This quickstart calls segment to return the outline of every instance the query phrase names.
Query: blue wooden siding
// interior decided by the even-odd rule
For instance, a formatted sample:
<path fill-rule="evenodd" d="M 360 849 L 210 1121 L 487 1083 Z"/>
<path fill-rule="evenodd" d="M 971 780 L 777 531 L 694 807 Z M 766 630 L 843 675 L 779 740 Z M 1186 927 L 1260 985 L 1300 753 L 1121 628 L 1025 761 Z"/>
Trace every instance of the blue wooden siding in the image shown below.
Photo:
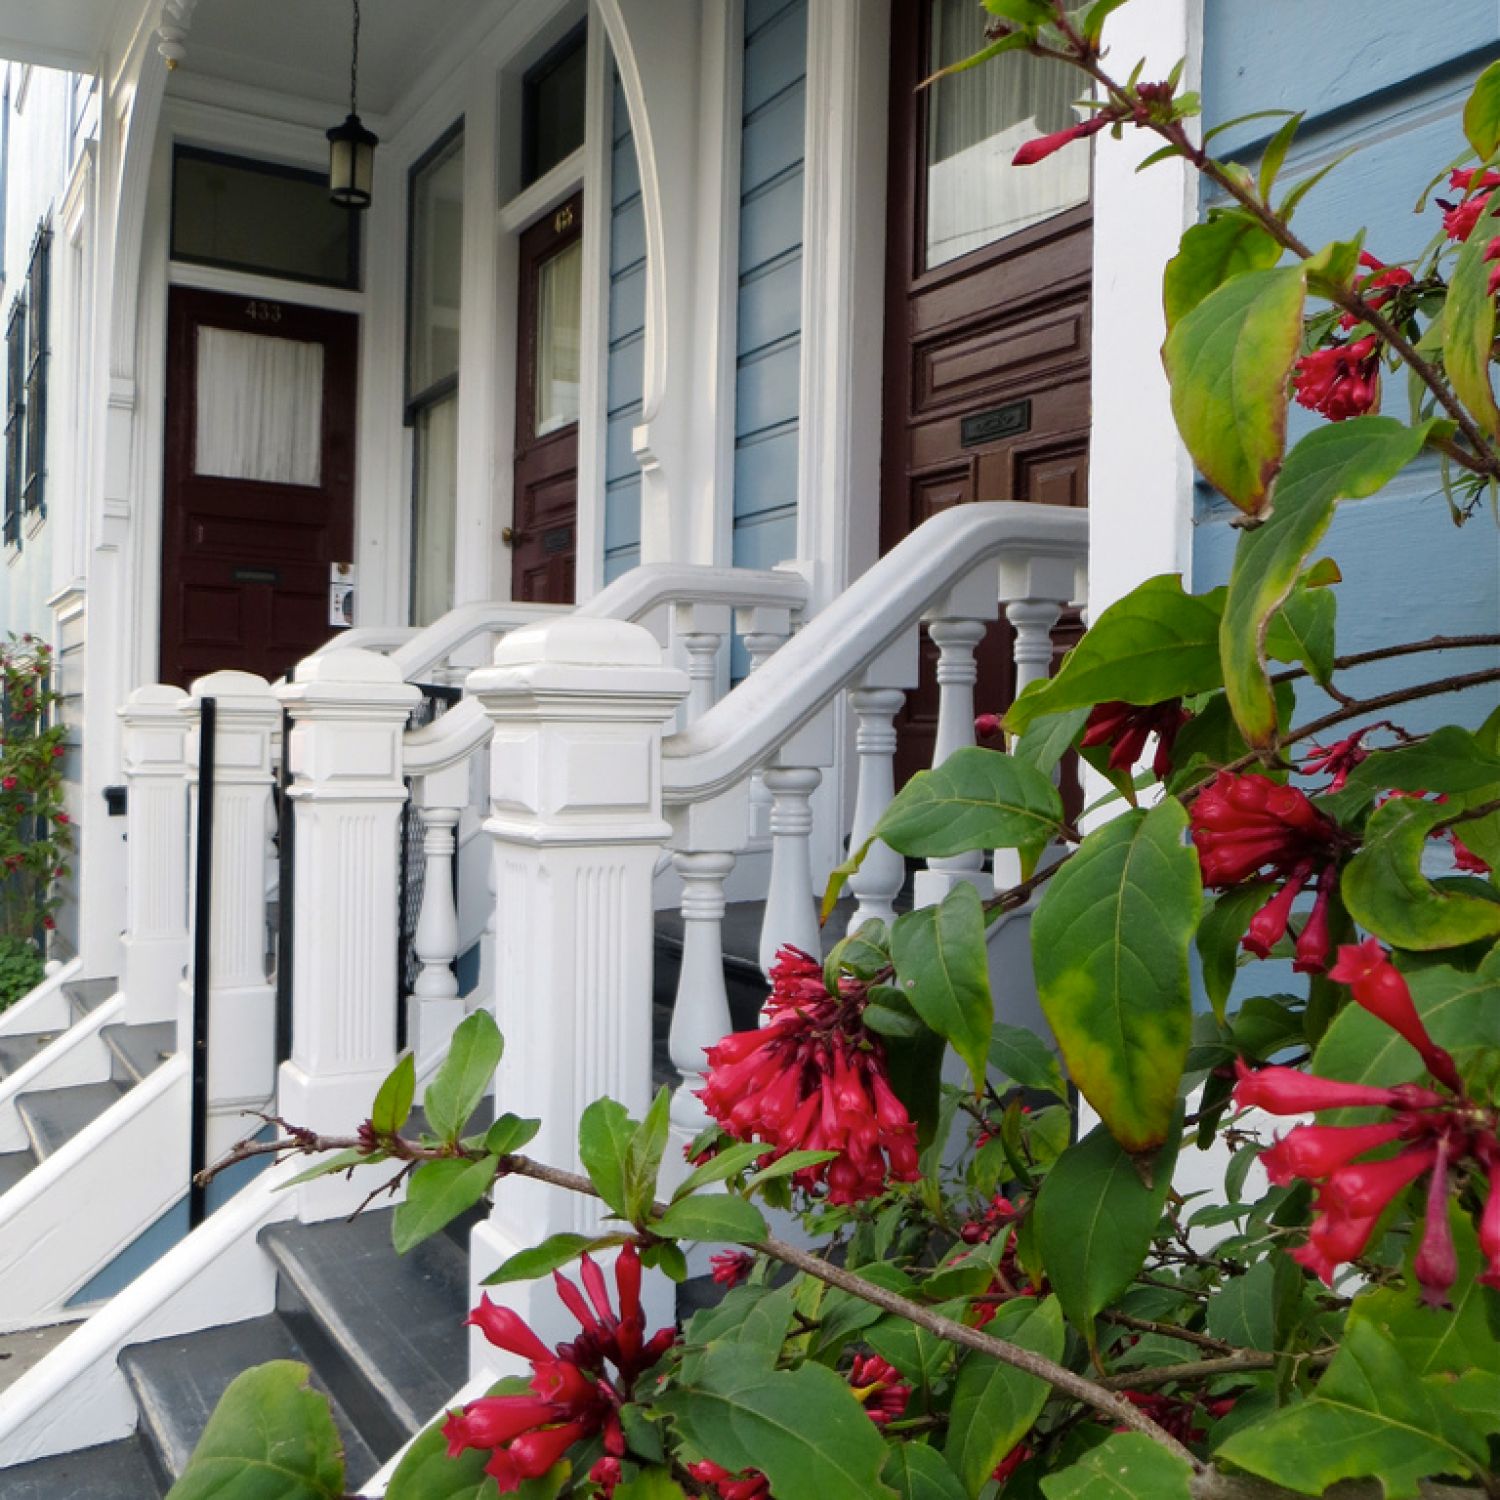
<path fill-rule="evenodd" d="M 795 556 L 798 446 L 807 15 L 806 0 L 745 0 L 737 318 L 737 365 L 732 558 L 736 566 L 766 568 Z"/>
<path fill-rule="evenodd" d="M 631 446 L 631 430 L 639 423 L 642 400 L 646 248 L 638 166 L 627 104 L 616 72 L 613 87 L 610 244 L 610 282 L 606 417 L 604 576 L 607 583 L 638 564 L 640 551 L 640 471 Z"/>
<path fill-rule="evenodd" d="M 1314 246 L 1366 227 L 1366 247 L 1387 262 L 1414 257 L 1439 229 L 1440 210 L 1431 203 L 1421 216 L 1411 210 L 1425 184 L 1463 149 L 1461 107 L 1476 74 L 1500 52 L 1493 5 L 1472 0 L 1432 0 L 1416 27 L 1406 0 L 1365 0 L 1354 19 L 1343 0 L 1235 0 L 1205 8 L 1204 94 L 1206 127 L 1262 107 L 1305 109 L 1309 112 L 1282 178 L 1286 185 L 1352 147 L 1353 154 L 1308 195 L 1297 215 L 1297 229 Z M 1495 630 L 1500 623 L 1500 529 L 1485 509 L 1459 529 L 1450 522 L 1435 463 L 1423 461 L 1374 498 L 1342 505 L 1321 551 L 1338 559 L 1346 581 L 1339 589 L 1339 652 L 1349 653 L 1432 634 Z M 1194 545 L 1194 584 L 1200 591 L 1227 580 L 1237 536 L 1224 501 L 1200 487 Z M 1475 725 L 1500 701 L 1500 690 L 1489 688 L 1456 700 L 1439 698 L 1402 710 L 1402 724 L 1419 732 L 1454 717 Z M 1437 670 L 1433 658 L 1418 657 L 1343 674 L 1344 689 L 1362 696 L 1423 679 Z M 1237 126 L 1215 141 L 1215 151 L 1251 161 L 1275 120 Z M 1386 410 L 1404 418 L 1407 401 L 1403 378 L 1387 383 Z M 1321 419 L 1294 406 L 1290 436 L 1293 441 Z M 1312 717 L 1331 705 L 1319 693 L 1307 692 L 1297 717 Z M 1474 654 L 1444 661 L 1445 671 L 1485 665 Z"/>

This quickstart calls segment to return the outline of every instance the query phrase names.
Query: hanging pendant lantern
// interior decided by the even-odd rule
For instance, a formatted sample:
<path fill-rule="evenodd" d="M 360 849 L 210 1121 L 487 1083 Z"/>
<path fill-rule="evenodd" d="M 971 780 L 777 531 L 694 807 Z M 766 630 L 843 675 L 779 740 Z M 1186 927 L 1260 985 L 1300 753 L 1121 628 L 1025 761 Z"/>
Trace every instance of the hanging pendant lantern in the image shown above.
<path fill-rule="evenodd" d="M 350 113 L 344 121 L 326 132 L 330 146 L 329 189 L 332 202 L 351 209 L 367 209 L 372 201 L 374 152 L 379 138 L 362 124 L 357 111 L 357 77 L 360 18 L 359 0 L 352 0 L 353 18 L 350 81 Z"/>

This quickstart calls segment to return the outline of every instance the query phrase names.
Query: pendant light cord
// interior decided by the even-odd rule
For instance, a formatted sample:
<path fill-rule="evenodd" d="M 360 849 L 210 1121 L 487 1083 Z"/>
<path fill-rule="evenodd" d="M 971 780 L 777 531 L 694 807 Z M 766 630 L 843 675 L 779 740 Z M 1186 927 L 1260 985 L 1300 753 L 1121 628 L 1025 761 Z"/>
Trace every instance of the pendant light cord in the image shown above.
<path fill-rule="evenodd" d="M 353 21 L 352 38 L 350 82 L 350 116 L 357 116 L 357 78 L 360 23 L 360 0 L 352 0 Z"/>

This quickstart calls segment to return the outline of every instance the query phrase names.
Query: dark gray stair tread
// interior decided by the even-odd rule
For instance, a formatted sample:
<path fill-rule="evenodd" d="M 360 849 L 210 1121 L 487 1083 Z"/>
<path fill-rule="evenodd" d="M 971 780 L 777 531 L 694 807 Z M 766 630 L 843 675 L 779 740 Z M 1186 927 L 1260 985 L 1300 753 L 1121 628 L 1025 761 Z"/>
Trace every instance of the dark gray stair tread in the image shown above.
<path fill-rule="evenodd" d="M 119 991 L 118 979 L 112 978 L 96 979 L 75 981 L 62 986 L 63 993 L 70 1002 L 75 1018 L 82 1018 Z"/>
<path fill-rule="evenodd" d="M 233 1379 L 248 1368 L 274 1360 L 293 1360 L 307 1365 L 309 1358 L 280 1318 L 273 1314 L 244 1322 L 131 1346 L 122 1351 L 118 1360 L 133 1390 L 141 1415 L 141 1438 L 153 1447 L 162 1470 L 174 1480 L 181 1474 L 216 1405 Z M 331 1409 L 344 1449 L 350 1486 L 363 1482 L 380 1467 L 380 1462 L 350 1421 L 336 1399 Z M 327 1388 L 314 1371 L 312 1385 L 327 1394 Z"/>
<path fill-rule="evenodd" d="M 4 1193 L 17 1184 L 36 1164 L 36 1158 L 29 1150 L 0 1154 L 0 1194 Z"/>
<path fill-rule="evenodd" d="M 467 1378 L 468 1255 L 451 1239 L 440 1233 L 399 1257 L 391 1244 L 391 1210 L 313 1225 L 289 1223 L 270 1226 L 258 1238 L 279 1266 L 278 1307 L 294 1333 L 373 1446 L 382 1446 L 377 1428 L 382 1424 L 400 1442 L 419 1430 Z"/>
<path fill-rule="evenodd" d="M 112 1080 L 103 1082 L 26 1092 L 17 1098 L 17 1109 L 39 1159 L 44 1159 L 100 1116 L 126 1092 L 125 1084 Z"/>
<path fill-rule="evenodd" d="M 20 1033 L 0 1038 L 0 1077 L 11 1075 L 28 1063 L 61 1034 L 58 1030 L 30 1033 Z"/>
<path fill-rule="evenodd" d="M 133 1025 L 115 1024 L 102 1028 L 101 1036 L 127 1076 L 136 1083 L 155 1070 L 175 1049 L 176 1023 L 171 1021 Z"/>
<path fill-rule="evenodd" d="M 134 1437 L 121 1441 L 16 1466 L 0 1469 L 0 1500 L 159 1500 L 162 1493 L 139 1441 Z"/>

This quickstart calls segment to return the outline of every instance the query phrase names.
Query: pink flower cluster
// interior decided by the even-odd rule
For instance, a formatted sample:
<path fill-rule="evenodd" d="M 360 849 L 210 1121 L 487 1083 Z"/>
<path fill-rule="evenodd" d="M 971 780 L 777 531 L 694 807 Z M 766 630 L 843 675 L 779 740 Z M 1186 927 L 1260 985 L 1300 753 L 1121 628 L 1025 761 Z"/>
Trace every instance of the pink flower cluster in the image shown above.
<path fill-rule="evenodd" d="M 1313 350 L 1296 360 L 1293 370 L 1295 397 L 1298 403 L 1336 422 L 1368 413 L 1377 404 L 1379 393 L 1380 341 L 1373 333 L 1356 340 Z"/>
<path fill-rule="evenodd" d="M 1384 1087 L 1347 1083 L 1276 1066 L 1250 1071 L 1240 1062 L 1234 1103 L 1282 1115 L 1348 1108 L 1376 1108 L 1390 1112 L 1391 1118 L 1357 1126 L 1297 1125 L 1261 1156 L 1269 1177 L 1277 1186 L 1303 1179 L 1317 1184 L 1316 1211 L 1307 1243 L 1292 1253 L 1298 1262 L 1331 1284 L 1336 1269 L 1363 1254 L 1380 1218 L 1395 1197 L 1427 1175 L 1424 1228 L 1413 1268 L 1425 1301 L 1442 1306 L 1458 1274 L 1448 1208 L 1453 1169 L 1469 1158 L 1489 1173 L 1489 1194 L 1479 1228 L 1480 1247 L 1488 1262 L 1480 1281 L 1500 1288 L 1500 1149 L 1494 1111 L 1467 1098 L 1451 1055 L 1435 1044 L 1416 1010 L 1408 986 L 1376 939 L 1342 948 L 1329 977 L 1350 985 L 1354 1000 L 1408 1041 L 1445 1094 L 1412 1084 Z M 1400 1146 L 1396 1154 L 1367 1161 L 1369 1153 Z"/>
<path fill-rule="evenodd" d="M 754 1031 L 734 1033 L 707 1050 L 707 1078 L 698 1096 L 721 1129 L 738 1140 L 766 1142 L 769 1161 L 795 1150 L 837 1151 L 836 1158 L 797 1170 L 792 1181 L 807 1191 L 826 1183 L 830 1203 L 847 1205 L 880 1195 L 890 1180 L 907 1182 L 919 1179 L 916 1127 L 890 1085 L 881 1040 L 863 1025 L 864 987 L 851 980 L 837 998 L 825 988 L 821 964 L 795 947 L 782 947 L 771 972 L 773 988 L 766 1008 L 767 1024 Z"/>
<path fill-rule="evenodd" d="M 525 1481 L 546 1474 L 573 1444 L 601 1432 L 605 1453 L 596 1480 L 609 1492 L 620 1475 L 618 1461 L 627 1450 L 617 1410 L 631 1398 L 636 1380 L 658 1361 L 675 1339 L 674 1329 L 662 1329 L 647 1339 L 640 1295 L 642 1265 L 632 1243 L 621 1248 L 614 1273 L 620 1313 L 614 1313 L 603 1271 L 586 1253 L 579 1271 L 587 1296 L 573 1283 L 555 1272 L 557 1293 L 581 1326 L 579 1337 L 551 1351 L 515 1312 L 492 1303 L 486 1294 L 467 1320 L 497 1347 L 531 1362 L 531 1395 L 481 1397 L 448 1416 L 443 1428 L 450 1458 L 468 1449 L 493 1450 L 485 1472 L 493 1477 L 501 1494 L 515 1492 Z"/>
<path fill-rule="evenodd" d="M 1111 746 L 1107 764 L 1113 770 L 1129 771 L 1140 758 L 1151 735 L 1158 739 L 1151 769 L 1158 779 L 1165 779 L 1172 770 L 1172 750 L 1177 734 L 1192 715 L 1182 706 L 1180 697 L 1142 707 L 1117 701 L 1100 703 L 1090 713 L 1081 742 L 1082 747 Z"/>

